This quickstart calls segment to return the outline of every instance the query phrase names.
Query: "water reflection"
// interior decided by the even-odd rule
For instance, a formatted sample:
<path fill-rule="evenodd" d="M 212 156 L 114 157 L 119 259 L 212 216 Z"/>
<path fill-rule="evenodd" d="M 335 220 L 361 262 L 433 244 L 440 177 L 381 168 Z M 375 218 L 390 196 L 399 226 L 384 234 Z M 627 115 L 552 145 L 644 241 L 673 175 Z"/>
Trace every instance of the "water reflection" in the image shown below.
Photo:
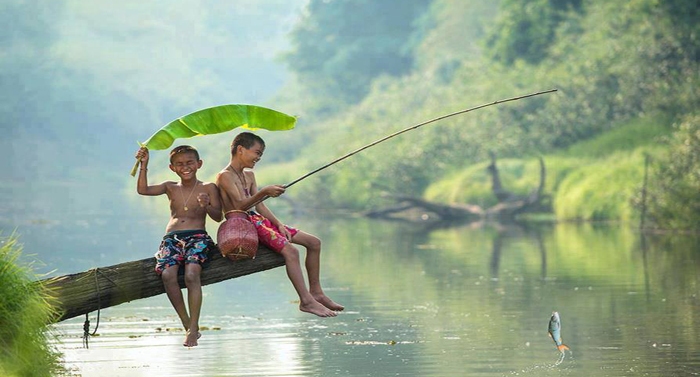
<path fill-rule="evenodd" d="M 473 224 L 447 228 L 420 229 L 414 225 L 334 218 L 290 218 L 290 223 L 318 234 L 324 242 L 322 281 L 330 295 L 349 309 L 337 318 L 323 319 L 298 312 L 295 294 L 281 268 L 205 287 L 201 346 L 190 350 L 180 346 L 184 334 L 175 330 L 178 322 L 164 295 L 103 310 L 99 336 L 92 339 L 89 350 L 81 347 L 82 317 L 57 325 L 67 365 L 83 376 L 239 376 L 243 375 L 270 376 L 547 376 L 698 375 L 700 371 L 700 301 L 697 295 L 700 278 L 700 245 L 696 236 L 641 236 L 628 228 L 607 225 L 573 224 L 528 226 Z M 56 223 L 22 223 L 23 230 L 32 232 L 28 243 L 47 264 L 71 272 L 145 257 L 162 234 L 161 215 L 124 216 L 71 215 Z M 559 362 L 561 356 L 547 335 L 547 323 L 553 309 L 562 315 L 562 336 L 574 352 Z"/>

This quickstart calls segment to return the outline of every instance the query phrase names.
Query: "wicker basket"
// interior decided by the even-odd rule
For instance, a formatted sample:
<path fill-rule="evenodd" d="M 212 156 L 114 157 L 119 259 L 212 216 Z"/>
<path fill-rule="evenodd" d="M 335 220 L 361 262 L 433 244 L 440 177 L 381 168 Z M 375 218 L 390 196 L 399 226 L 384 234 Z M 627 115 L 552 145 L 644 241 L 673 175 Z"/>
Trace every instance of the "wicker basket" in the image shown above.
<path fill-rule="evenodd" d="M 226 219 L 220 226 L 217 233 L 217 241 L 220 252 L 223 256 L 232 260 L 249 259 L 254 259 L 256 255 L 258 247 L 258 238 L 256 228 L 250 221 L 247 214 L 243 211 L 234 210 L 230 211 L 225 214 Z"/>

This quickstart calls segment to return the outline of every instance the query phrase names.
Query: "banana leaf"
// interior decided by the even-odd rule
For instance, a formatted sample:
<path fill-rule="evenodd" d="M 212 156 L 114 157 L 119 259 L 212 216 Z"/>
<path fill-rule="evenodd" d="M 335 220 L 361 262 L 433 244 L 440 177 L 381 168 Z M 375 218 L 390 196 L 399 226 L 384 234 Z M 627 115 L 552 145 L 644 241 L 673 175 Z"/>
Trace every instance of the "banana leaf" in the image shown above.
<path fill-rule="evenodd" d="M 146 141 L 140 145 L 149 149 L 160 150 L 169 148 L 177 138 L 188 138 L 196 136 L 216 134 L 226 132 L 235 128 L 240 127 L 252 130 L 259 129 L 265 129 L 271 131 L 289 130 L 294 128 L 297 118 L 268 108 L 253 105 L 229 104 L 203 109 L 177 119 L 169 123 L 156 132 Z M 141 161 L 137 161 L 130 174 L 134 176 Z"/>

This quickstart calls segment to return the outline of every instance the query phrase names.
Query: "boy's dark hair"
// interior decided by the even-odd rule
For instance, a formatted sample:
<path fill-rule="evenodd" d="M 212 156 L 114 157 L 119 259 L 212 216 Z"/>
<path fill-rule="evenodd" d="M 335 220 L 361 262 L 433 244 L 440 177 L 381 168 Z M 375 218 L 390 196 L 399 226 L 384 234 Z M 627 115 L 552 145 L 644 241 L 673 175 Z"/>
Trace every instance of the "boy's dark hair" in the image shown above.
<path fill-rule="evenodd" d="M 242 146 L 247 149 L 252 148 L 256 142 L 261 144 L 262 147 L 265 148 L 265 143 L 261 137 L 257 135 L 250 132 L 242 132 L 237 135 L 234 139 L 231 144 L 231 154 L 234 155 L 238 146 Z"/>
<path fill-rule="evenodd" d="M 198 152 L 194 147 L 187 145 L 182 145 L 172 149 L 170 153 L 170 163 L 172 164 L 174 156 L 181 153 L 193 153 L 195 156 L 196 160 L 200 160 L 200 157 Z"/>

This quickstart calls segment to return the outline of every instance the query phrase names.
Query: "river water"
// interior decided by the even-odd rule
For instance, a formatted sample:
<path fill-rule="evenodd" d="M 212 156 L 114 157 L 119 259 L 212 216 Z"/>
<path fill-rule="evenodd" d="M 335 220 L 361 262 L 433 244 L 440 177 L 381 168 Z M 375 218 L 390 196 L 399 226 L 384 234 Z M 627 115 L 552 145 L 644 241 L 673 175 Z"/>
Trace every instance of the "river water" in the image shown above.
<path fill-rule="evenodd" d="M 70 373 L 77 376 L 580 376 L 700 376 L 700 243 L 696 235 L 643 236 L 626 226 L 587 224 L 526 225 L 470 224 L 445 227 L 377 221 L 336 215 L 285 215 L 286 221 L 323 238 L 322 281 L 328 295 L 347 308 L 336 318 L 320 318 L 297 311 L 297 298 L 282 267 L 204 287 L 201 345 L 190 349 L 181 346 L 184 335 L 165 295 L 102 309 L 96 334 L 85 348 L 82 337 L 84 316 L 55 325 L 56 344 Z M 125 199 L 81 196 L 63 203 L 35 201 L 30 204 L 5 204 L 0 229 L 6 235 L 16 230 L 27 257 L 43 262 L 35 268 L 51 277 L 151 256 L 160 240 L 167 215 L 153 208 L 166 206 L 164 201 L 144 208 L 146 200 L 127 193 Z M 563 339 L 572 351 L 561 355 L 546 332 L 552 310 L 561 314 Z M 71 206 L 82 199 L 96 201 L 97 205 Z M 90 313 L 91 331 L 96 331 L 97 313 Z M 55 189 L 73 192 L 71 187 Z"/>

